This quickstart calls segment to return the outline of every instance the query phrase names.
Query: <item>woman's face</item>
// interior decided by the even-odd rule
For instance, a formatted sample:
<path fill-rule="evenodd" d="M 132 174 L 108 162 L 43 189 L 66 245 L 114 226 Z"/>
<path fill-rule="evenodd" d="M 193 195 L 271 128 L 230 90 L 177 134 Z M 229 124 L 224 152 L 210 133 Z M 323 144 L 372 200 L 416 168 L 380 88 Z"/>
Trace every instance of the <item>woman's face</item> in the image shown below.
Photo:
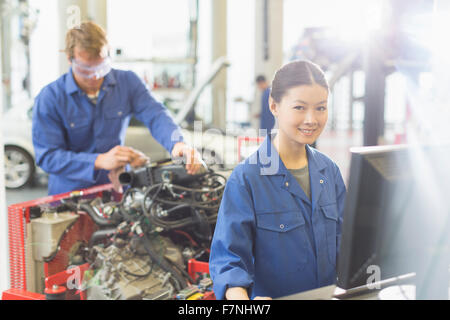
<path fill-rule="evenodd" d="M 278 104 L 271 98 L 270 103 L 270 107 L 274 117 L 278 119 L 279 130 L 292 141 L 303 145 L 314 143 L 320 135 L 326 125 L 328 118 L 327 100 L 328 98 L 328 90 L 317 84 L 311 85 L 303 85 L 289 89 Z"/>

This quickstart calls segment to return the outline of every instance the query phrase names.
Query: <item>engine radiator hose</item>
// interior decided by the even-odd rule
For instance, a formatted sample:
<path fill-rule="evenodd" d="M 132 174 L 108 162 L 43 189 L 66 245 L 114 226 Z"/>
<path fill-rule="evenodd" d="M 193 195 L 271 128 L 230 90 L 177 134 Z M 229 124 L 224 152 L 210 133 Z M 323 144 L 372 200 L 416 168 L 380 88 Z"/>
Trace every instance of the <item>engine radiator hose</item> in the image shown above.
<path fill-rule="evenodd" d="M 110 227 L 115 226 L 115 224 L 113 221 L 100 217 L 89 204 L 80 204 L 79 207 L 81 210 L 86 211 L 96 224 L 103 227 L 109 226 Z"/>
<path fill-rule="evenodd" d="M 98 243 L 107 237 L 108 237 L 112 235 L 116 232 L 116 228 L 111 228 L 107 229 L 104 229 L 94 232 L 89 240 L 88 247 L 91 248 Z"/>

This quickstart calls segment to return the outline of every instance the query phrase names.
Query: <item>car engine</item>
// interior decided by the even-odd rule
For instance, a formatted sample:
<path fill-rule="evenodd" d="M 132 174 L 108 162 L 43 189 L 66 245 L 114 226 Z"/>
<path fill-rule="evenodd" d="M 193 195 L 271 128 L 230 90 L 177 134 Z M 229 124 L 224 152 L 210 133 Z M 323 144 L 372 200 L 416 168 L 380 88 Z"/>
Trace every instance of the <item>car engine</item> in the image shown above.
<path fill-rule="evenodd" d="M 193 280 L 188 272 L 188 262 L 192 259 L 208 263 L 209 257 L 209 250 L 219 207 L 226 181 L 225 177 L 208 169 L 193 176 L 187 174 L 182 165 L 170 163 L 150 166 L 131 172 L 127 172 L 121 181 L 126 189 L 119 202 L 107 193 L 93 199 L 85 199 L 76 196 L 63 200 L 59 207 L 51 209 L 58 215 L 66 214 L 71 220 L 65 223 L 66 232 L 83 216 L 96 226 L 86 241 L 78 240 L 73 242 L 65 255 L 69 257 L 68 264 L 74 266 L 89 263 L 89 270 L 84 273 L 82 287 L 88 300 L 121 300 L 192 299 L 212 290 L 212 282 L 207 273 L 197 274 Z M 54 252 L 50 254 L 50 247 L 40 257 L 47 263 L 51 263 L 58 255 L 61 245 L 52 245 Z M 52 217 L 52 213 L 44 212 L 41 218 L 35 220 L 36 224 L 43 216 Z M 72 212 L 76 215 L 70 216 L 65 212 Z"/>

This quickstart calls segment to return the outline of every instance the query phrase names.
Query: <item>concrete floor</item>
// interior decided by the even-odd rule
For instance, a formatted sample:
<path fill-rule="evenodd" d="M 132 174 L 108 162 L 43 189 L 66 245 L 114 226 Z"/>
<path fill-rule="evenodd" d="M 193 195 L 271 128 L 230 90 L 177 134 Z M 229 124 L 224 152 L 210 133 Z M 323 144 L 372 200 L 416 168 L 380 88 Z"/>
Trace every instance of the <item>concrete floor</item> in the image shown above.
<path fill-rule="evenodd" d="M 7 206 L 18 203 L 27 201 L 32 200 L 46 196 L 47 196 L 47 187 L 45 186 L 38 186 L 34 187 L 28 187 L 18 190 L 7 190 L 6 193 L 6 202 Z"/>
<path fill-rule="evenodd" d="M 325 130 L 317 143 L 317 148 L 326 154 L 338 164 L 345 182 L 347 182 L 350 164 L 350 147 L 362 145 L 362 131 L 356 131 L 350 132 L 345 130 L 339 131 L 333 131 Z M 34 185 L 18 190 L 6 190 L 6 204 L 7 206 L 18 203 L 36 199 L 47 195 L 47 187 L 45 179 L 39 178 L 32 184 Z"/>
<path fill-rule="evenodd" d="M 36 177 L 32 184 L 21 189 L 15 190 L 6 190 L 6 205 L 9 206 L 9 205 L 23 202 L 36 199 L 47 196 L 47 180 L 39 177 Z"/>

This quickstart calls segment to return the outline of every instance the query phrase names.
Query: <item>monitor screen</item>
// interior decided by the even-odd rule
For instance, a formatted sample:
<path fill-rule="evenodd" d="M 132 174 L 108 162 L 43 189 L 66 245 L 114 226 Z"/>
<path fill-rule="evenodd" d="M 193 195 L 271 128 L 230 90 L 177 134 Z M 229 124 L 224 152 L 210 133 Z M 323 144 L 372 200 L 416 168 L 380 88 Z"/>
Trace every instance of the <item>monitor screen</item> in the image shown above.
<path fill-rule="evenodd" d="M 366 285 L 373 281 L 374 270 L 380 273 L 378 281 L 422 270 L 432 271 L 435 261 L 448 247 L 449 242 L 450 172 L 450 148 L 441 146 L 427 147 L 382 146 L 355 148 L 351 149 L 351 166 L 342 229 L 342 237 L 337 264 L 338 286 L 347 289 Z"/>

